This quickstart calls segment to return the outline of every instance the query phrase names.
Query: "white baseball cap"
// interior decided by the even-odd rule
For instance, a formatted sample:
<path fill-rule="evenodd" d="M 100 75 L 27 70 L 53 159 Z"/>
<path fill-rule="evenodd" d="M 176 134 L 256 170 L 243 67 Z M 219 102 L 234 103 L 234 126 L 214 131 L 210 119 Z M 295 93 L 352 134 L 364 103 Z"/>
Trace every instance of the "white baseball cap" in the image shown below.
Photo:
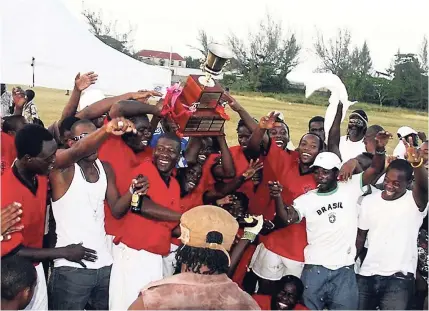
<path fill-rule="evenodd" d="M 402 137 L 401 138 L 411 134 L 418 134 L 415 130 L 410 127 L 406 126 L 402 126 L 404 127 L 400 127 L 397 131 L 398 136 Z"/>
<path fill-rule="evenodd" d="M 273 110 L 274 114 L 278 114 L 277 118 L 281 120 L 282 121 L 286 120 L 284 118 L 284 117 L 283 113 L 280 112 L 275 110 L 274 112 Z M 268 116 L 272 113 L 270 112 L 266 115 Z"/>
<path fill-rule="evenodd" d="M 342 165 L 341 166 L 341 161 L 339 157 L 334 153 L 330 152 L 322 152 L 317 155 L 315 160 L 312 166 L 310 167 L 320 167 L 325 169 L 330 170 L 334 168 L 340 169 Z"/>
<path fill-rule="evenodd" d="M 84 91 L 83 91 L 80 97 L 79 104 L 79 110 L 83 110 L 86 107 L 91 105 L 96 102 L 105 98 L 106 97 L 102 91 L 98 89 L 88 89 Z"/>

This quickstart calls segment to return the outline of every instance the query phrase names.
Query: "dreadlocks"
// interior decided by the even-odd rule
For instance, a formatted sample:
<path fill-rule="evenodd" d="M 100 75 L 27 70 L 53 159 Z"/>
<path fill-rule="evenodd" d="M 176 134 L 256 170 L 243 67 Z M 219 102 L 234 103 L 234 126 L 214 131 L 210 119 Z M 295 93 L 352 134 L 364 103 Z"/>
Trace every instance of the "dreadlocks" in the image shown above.
<path fill-rule="evenodd" d="M 227 273 L 229 269 L 229 264 L 227 256 L 222 251 L 205 248 L 198 248 L 185 245 L 182 245 L 177 251 L 176 255 L 177 265 L 179 268 L 184 263 L 187 267 L 188 271 L 195 273 L 202 274 L 210 274 L 208 275 Z M 202 266 L 206 266 L 209 271 L 201 271 Z"/>

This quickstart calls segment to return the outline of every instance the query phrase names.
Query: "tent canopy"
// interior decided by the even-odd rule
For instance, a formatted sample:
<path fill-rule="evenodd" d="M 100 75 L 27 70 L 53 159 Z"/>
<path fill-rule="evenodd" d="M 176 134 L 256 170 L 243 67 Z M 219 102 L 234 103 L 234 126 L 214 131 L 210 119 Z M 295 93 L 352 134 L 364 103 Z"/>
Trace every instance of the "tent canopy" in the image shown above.
<path fill-rule="evenodd" d="M 169 69 L 148 65 L 132 58 L 106 45 L 89 32 L 85 24 L 72 15 L 61 0 L 1 0 L 0 19 L 0 82 L 8 84 L 16 84 L 33 85 L 33 69 L 32 64 L 34 58 L 34 86 L 62 89 L 72 89 L 74 84 L 74 77 L 79 72 L 95 71 L 99 76 L 96 87 L 106 94 L 113 95 L 144 89 L 152 90 L 158 87 L 164 89 L 171 84 L 171 73 Z M 15 15 L 16 8 L 25 8 Z"/>

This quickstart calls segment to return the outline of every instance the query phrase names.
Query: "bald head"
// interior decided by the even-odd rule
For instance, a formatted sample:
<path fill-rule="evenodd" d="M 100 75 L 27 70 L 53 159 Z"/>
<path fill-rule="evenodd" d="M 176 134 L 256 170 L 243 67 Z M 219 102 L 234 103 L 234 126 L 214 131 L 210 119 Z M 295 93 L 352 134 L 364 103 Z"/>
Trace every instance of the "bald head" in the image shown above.
<path fill-rule="evenodd" d="M 373 125 L 369 127 L 368 128 L 366 132 L 366 136 L 375 136 L 378 132 L 383 131 L 384 131 L 383 127 L 382 127 L 379 125 Z"/>

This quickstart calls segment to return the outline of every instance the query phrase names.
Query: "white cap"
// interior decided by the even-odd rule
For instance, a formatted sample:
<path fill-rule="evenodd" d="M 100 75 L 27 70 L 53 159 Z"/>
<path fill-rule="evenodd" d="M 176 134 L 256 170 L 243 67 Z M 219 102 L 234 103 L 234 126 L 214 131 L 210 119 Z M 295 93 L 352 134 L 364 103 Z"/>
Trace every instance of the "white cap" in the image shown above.
<path fill-rule="evenodd" d="M 274 112 L 273 110 L 274 114 L 278 114 L 278 117 L 277 118 L 283 121 L 285 120 L 284 117 L 283 113 L 280 112 L 275 110 Z M 268 116 L 272 113 L 270 112 L 266 115 Z"/>
<path fill-rule="evenodd" d="M 322 152 L 317 155 L 317 156 L 312 166 L 310 167 L 320 167 L 325 169 L 330 170 L 334 168 L 340 169 L 341 167 L 341 161 L 339 157 L 334 153 L 330 152 Z"/>
<path fill-rule="evenodd" d="M 101 90 L 97 89 L 88 89 L 84 91 L 83 91 L 80 98 L 79 103 L 79 110 L 82 110 L 86 107 L 91 105 L 96 102 L 105 98 L 105 96 Z"/>
<path fill-rule="evenodd" d="M 411 134 L 418 134 L 415 130 L 410 127 L 407 126 L 403 126 L 398 129 L 397 133 L 401 138 Z"/>

